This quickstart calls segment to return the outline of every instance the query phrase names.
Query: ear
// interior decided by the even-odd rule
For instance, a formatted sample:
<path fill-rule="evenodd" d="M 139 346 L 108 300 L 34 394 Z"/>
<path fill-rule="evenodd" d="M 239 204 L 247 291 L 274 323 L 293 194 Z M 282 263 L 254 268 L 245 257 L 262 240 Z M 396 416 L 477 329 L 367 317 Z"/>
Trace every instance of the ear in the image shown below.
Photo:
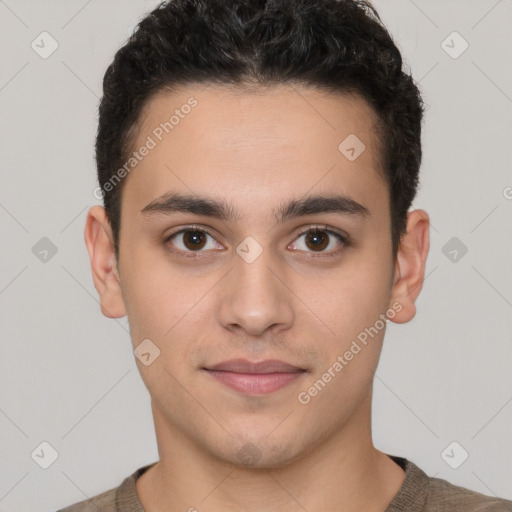
<path fill-rule="evenodd" d="M 119 318 L 127 315 L 121 289 L 115 253 L 111 228 L 104 208 L 100 206 L 93 206 L 88 212 L 84 234 L 85 243 L 88 251 L 94 284 L 100 297 L 101 313 L 110 318 Z"/>
<path fill-rule="evenodd" d="M 411 320 L 416 314 L 415 301 L 422 288 L 427 257 L 430 245 L 429 230 L 430 223 L 428 214 L 423 210 L 415 210 L 408 213 L 407 229 L 401 240 L 396 259 L 393 284 L 391 295 L 390 304 L 399 303 L 402 307 L 390 320 L 396 323 L 405 323 Z"/>

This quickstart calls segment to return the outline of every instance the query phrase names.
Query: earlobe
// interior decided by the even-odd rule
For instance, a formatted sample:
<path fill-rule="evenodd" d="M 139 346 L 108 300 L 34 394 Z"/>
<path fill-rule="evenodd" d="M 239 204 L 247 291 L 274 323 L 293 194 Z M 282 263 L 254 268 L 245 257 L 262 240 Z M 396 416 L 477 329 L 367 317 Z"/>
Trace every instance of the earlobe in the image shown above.
<path fill-rule="evenodd" d="M 403 307 L 391 320 L 396 323 L 406 323 L 414 317 L 416 312 L 415 302 L 422 288 L 427 258 L 430 244 L 429 235 L 429 215 L 423 210 L 415 210 L 408 213 L 407 229 L 402 238 L 395 263 L 395 272 L 393 286 L 391 294 L 391 304 L 398 303 Z"/>
<path fill-rule="evenodd" d="M 119 318 L 125 316 L 126 312 L 120 284 L 120 278 L 117 265 L 110 224 L 104 208 L 100 206 L 93 206 L 88 213 L 84 233 L 84 237 L 89 256 L 94 284 L 100 298 L 101 312 L 109 318 Z"/>

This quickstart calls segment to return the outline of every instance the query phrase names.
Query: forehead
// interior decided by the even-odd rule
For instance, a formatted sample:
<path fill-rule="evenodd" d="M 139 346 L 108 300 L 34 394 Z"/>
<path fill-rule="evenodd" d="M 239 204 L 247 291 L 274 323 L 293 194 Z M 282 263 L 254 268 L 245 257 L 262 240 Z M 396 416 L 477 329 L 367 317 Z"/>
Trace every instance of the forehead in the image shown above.
<path fill-rule="evenodd" d="M 177 189 L 189 193 L 219 197 L 228 195 L 242 204 L 250 199 L 253 205 L 270 203 L 272 196 L 281 197 L 286 193 L 294 196 L 331 191 L 357 196 L 359 202 L 387 201 L 387 197 L 378 199 L 375 194 L 385 195 L 387 187 L 381 176 L 381 161 L 380 142 L 376 129 L 376 115 L 365 100 L 355 95 L 331 94 L 326 91 L 298 85 L 284 85 L 277 87 L 262 87 L 243 90 L 225 86 L 208 86 L 196 84 L 168 92 L 160 92 L 148 101 L 142 113 L 132 144 L 132 150 L 140 153 L 144 146 L 150 147 L 128 175 L 126 193 L 129 202 L 135 202 L 142 207 L 160 195 Z"/>

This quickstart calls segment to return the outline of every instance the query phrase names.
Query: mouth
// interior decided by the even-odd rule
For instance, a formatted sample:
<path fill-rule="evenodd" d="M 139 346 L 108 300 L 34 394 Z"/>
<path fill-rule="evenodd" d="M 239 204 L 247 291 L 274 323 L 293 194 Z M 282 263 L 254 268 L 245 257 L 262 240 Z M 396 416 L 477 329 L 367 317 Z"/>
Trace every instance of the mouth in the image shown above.
<path fill-rule="evenodd" d="M 277 360 L 268 360 L 257 363 L 242 359 L 237 359 L 226 361 L 210 367 L 202 367 L 205 371 L 217 381 L 241 393 L 248 395 L 265 395 L 276 391 L 285 387 L 300 378 L 306 373 L 305 369 Z"/>

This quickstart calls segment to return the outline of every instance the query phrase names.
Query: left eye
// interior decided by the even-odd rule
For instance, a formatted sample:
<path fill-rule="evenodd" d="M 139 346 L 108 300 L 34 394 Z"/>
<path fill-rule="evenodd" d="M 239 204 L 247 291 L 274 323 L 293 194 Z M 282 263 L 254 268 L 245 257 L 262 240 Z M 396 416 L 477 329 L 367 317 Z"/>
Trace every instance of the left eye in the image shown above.
<path fill-rule="evenodd" d="M 294 250 L 300 250 L 316 252 L 332 252 L 337 243 L 332 241 L 333 237 L 341 246 L 346 245 L 346 237 L 330 230 L 317 228 L 311 228 L 306 231 L 301 233 L 297 239 L 298 240 L 305 239 L 301 242 L 294 242 L 288 247 Z"/>

